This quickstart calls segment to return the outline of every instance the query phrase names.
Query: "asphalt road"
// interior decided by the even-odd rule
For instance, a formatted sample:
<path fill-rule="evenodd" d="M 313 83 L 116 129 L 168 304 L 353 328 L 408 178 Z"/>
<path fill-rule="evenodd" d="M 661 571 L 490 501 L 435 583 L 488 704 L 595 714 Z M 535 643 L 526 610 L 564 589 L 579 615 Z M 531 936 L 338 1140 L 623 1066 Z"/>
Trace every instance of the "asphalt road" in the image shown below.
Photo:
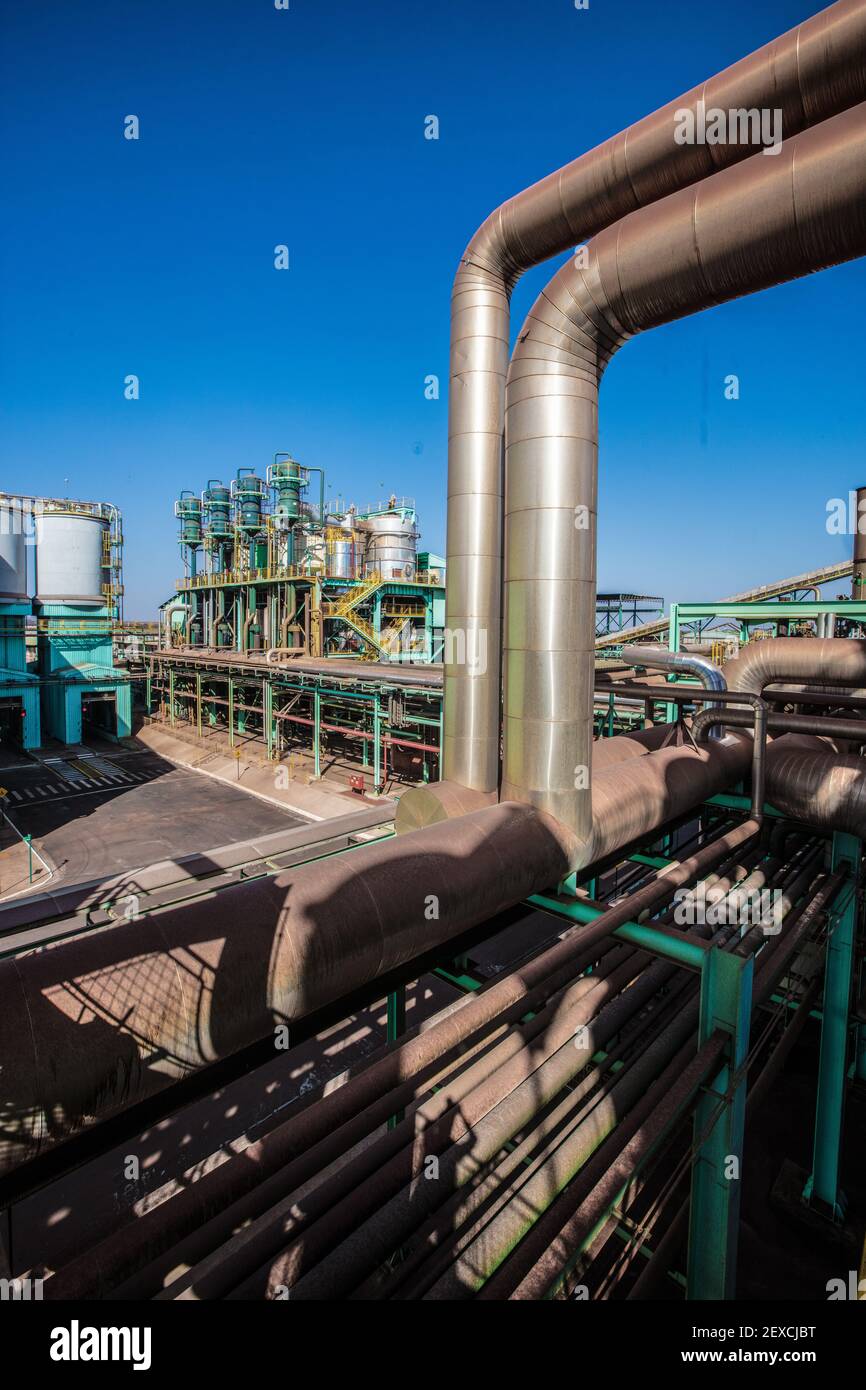
<path fill-rule="evenodd" d="M 8 791 L 3 806 L 21 834 L 32 833 L 34 845 L 55 868 L 55 882 L 71 883 L 112 874 L 195 851 L 202 851 L 248 837 L 308 823 L 301 818 L 217 780 L 175 766 L 154 754 L 122 751 L 0 767 L 0 785 Z"/>

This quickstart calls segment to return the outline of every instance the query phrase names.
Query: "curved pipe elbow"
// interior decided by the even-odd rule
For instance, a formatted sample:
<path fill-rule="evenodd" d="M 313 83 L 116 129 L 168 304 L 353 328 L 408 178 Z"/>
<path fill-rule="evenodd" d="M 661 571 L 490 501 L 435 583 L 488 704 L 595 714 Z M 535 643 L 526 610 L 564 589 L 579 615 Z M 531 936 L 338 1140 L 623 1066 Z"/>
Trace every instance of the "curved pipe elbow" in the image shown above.
<path fill-rule="evenodd" d="M 708 659 L 697 654 L 681 652 L 672 652 L 664 648 L 637 644 L 631 644 L 623 653 L 622 658 L 627 664 L 655 669 L 669 670 L 697 675 L 706 689 L 718 691 L 727 691 L 727 681 L 721 668 Z"/>
<path fill-rule="evenodd" d="M 648 668 L 697 675 L 705 689 L 727 692 L 727 683 L 723 671 L 715 663 L 697 654 L 670 651 L 663 648 L 633 644 L 623 652 L 623 660 L 630 664 Z M 722 728 L 714 723 L 709 732 L 709 738 L 718 739 L 725 737 Z M 707 710 L 716 710 L 720 706 L 708 703 Z"/>

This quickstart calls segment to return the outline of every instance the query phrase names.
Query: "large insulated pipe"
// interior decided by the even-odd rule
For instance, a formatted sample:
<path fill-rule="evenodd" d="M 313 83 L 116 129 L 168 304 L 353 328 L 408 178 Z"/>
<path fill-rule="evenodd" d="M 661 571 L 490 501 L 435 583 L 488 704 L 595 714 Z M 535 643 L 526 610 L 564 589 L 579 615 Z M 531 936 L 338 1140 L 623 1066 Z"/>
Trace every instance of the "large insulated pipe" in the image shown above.
<path fill-rule="evenodd" d="M 767 798 L 783 815 L 823 830 L 846 832 L 861 839 L 866 838 L 866 761 L 860 756 L 836 753 L 819 745 L 811 752 L 790 735 L 774 741 L 767 750 Z"/>
<path fill-rule="evenodd" d="M 415 1030 L 344 1084 L 295 1113 L 295 1106 L 280 1126 L 161 1206 L 155 1207 L 132 1224 L 127 1213 L 124 1226 L 49 1282 L 47 1297 L 88 1298 L 105 1291 L 133 1269 L 137 1250 L 149 1259 L 217 1214 L 228 1213 L 230 1232 L 237 1214 L 230 1205 L 261 1181 L 283 1171 L 301 1154 L 322 1153 L 321 1146 L 345 1135 L 345 1125 L 366 1115 L 370 1131 L 412 1099 L 414 1089 L 436 1064 L 496 1026 L 543 1009 L 546 998 L 569 986 L 610 942 L 613 931 L 627 921 L 653 915 L 683 887 L 696 882 L 754 843 L 760 828 L 755 820 L 741 823 L 680 862 L 669 865 L 638 890 L 620 898 L 590 925 L 568 933 L 545 951 L 522 964 L 521 969 L 504 975 L 423 1030 Z M 321 1162 L 322 1171 L 336 1154 L 332 1151 Z M 383 1095 L 389 1107 L 375 1113 Z"/>
<path fill-rule="evenodd" d="M 506 429 L 504 760 L 501 796 L 506 800 L 527 801 L 551 813 L 591 846 L 592 798 L 588 775 L 592 743 L 598 387 L 608 360 L 630 336 L 694 312 L 862 254 L 866 247 L 866 103 L 787 140 L 774 158 L 759 155 L 635 213 L 600 234 L 590 246 L 586 268 L 568 261 L 538 297 L 521 331 L 509 371 Z"/>
<path fill-rule="evenodd" d="M 273 1035 L 276 1027 L 302 1018 L 561 880 L 574 857 L 568 833 L 528 807 L 501 804 L 441 824 L 228 889 L 213 897 L 0 962 L 0 1056 L 3 1060 L 3 1090 L 0 1105 L 0 1174 L 195 1071 Z"/>
<path fill-rule="evenodd" d="M 752 763 L 753 747 L 751 740 L 742 736 L 732 736 L 696 748 L 689 745 L 665 748 L 615 764 L 603 765 L 593 776 L 593 833 L 591 858 L 583 862 L 596 862 L 625 846 L 645 839 L 667 823 L 672 822 L 746 776 Z"/>
<path fill-rule="evenodd" d="M 509 299 L 515 283 L 528 268 L 579 244 L 627 214 L 744 159 L 754 148 L 745 143 L 678 144 L 675 135 L 680 111 L 768 109 L 781 112 L 781 130 L 786 138 L 866 98 L 866 0 L 841 0 L 504 203 L 486 219 L 465 250 L 453 286 L 451 312 L 446 626 L 454 641 L 445 676 L 444 777 L 485 793 L 498 787 L 500 728 L 500 611 L 502 587 L 502 441 L 510 330 Z"/>
<path fill-rule="evenodd" d="M 772 639 L 748 644 L 737 658 L 726 664 L 725 673 L 729 689 L 761 695 L 767 686 L 788 681 L 855 689 L 866 685 L 866 641 L 840 638 L 807 640 L 789 637 Z"/>

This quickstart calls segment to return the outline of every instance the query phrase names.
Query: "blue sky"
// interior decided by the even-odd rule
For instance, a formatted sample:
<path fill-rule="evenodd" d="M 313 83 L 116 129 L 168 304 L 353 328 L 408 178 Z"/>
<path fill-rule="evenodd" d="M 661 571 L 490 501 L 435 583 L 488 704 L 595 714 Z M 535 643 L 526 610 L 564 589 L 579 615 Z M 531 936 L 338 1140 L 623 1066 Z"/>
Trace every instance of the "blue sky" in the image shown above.
<path fill-rule="evenodd" d="M 278 448 L 327 470 L 332 494 L 362 504 L 392 491 L 417 497 L 425 548 L 444 548 L 449 291 L 458 257 L 477 225 L 498 202 L 814 12 L 809 0 L 738 0 L 710 7 L 687 0 L 592 0 L 586 12 L 566 0 L 295 0 L 282 12 L 269 0 L 1 0 L 0 122 L 6 207 L 0 232 L 0 464 L 3 489 L 113 499 L 125 512 L 127 616 L 151 617 L 180 572 L 172 505 L 179 490 L 267 462 Z M 825 533 L 826 501 L 865 481 L 862 321 L 866 304 L 866 269 L 862 261 L 671 325 L 625 346 L 602 384 L 599 585 L 698 601 L 842 558 L 851 542 Z M 513 330 L 556 266 L 552 262 L 524 278 L 514 295 Z M 425 400 L 423 379 L 434 372 L 443 383 L 440 401 Z M 291 270 L 272 267 L 277 243 L 290 246 Z M 124 377 L 140 376 L 140 400 L 124 400 Z M 724 377 L 739 375 L 740 400 L 724 400 Z M 122 138 L 129 113 L 140 117 L 140 140 Z M 427 114 L 440 118 L 440 140 L 423 139 Z"/>

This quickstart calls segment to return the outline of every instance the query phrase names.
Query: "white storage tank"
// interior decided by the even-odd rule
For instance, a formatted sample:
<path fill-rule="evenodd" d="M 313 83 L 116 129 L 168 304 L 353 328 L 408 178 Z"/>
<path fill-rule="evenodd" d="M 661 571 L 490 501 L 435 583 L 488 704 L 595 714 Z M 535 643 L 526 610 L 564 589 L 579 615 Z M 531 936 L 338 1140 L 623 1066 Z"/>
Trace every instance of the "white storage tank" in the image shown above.
<path fill-rule="evenodd" d="M 404 510 L 396 509 L 368 515 L 366 522 L 367 540 L 364 568 L 365 576 L 377 572 L 387 579 L 413 580 L 416 573 L 417 528 L 414 513 Z"/>
<path fill-rule="evenodd" d="M 73 511 L 42 511 L 36 518 L 36 598 L 43 602 L 71 602 L 101 604 L 107 601 L 102 593 L 104 540 L 109 524 L 107 518 Z"/>
<path fill-rule="evenodd" d="M 25 531 L 30 519 L 19 504 L 13 499 L 0 500 L 0 601 L 27 600 L 28 596 L 26 572 L 26 554 Z"/>

